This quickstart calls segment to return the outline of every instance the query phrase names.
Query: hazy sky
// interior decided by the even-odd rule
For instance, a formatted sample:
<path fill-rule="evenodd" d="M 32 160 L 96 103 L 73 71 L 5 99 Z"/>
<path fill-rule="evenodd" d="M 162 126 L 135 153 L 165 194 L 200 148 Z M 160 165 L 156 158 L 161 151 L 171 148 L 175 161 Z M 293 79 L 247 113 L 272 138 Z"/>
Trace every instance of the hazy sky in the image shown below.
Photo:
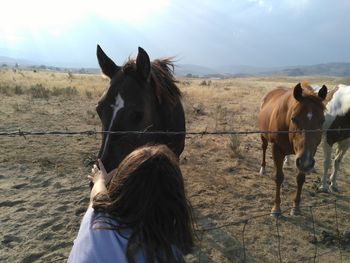
<path fill-rule="evenodd" d="M 350 62 L 350 0 L 233 0 L 229 1 L 219 0 L 107 0 L 59 0 L 55 1 L 43 0 L 0 0 L 0 56 L 7 56 L 35 61 L 48 65 L 65 66 L 97 67 L 96 54 L 96 43 L 100 44 L 107 54 L 119 64 L 123 63 L 129 55 L 136 55 L 138 45 L 143 47 L 153 59 L 166 56 L 177 56 L 178 62 L 182 64 L 188 63 L 206 66 L 229 65 L 278 66 L 312 64 L 330 62 Z"/>

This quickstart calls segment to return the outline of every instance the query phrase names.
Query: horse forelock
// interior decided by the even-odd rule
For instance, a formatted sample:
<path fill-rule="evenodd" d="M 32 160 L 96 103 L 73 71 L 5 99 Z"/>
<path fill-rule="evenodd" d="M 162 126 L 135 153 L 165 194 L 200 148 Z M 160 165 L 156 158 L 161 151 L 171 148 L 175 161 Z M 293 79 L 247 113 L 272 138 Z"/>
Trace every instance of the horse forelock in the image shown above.
<path fill-rule="evenodd" d="M 319 90 L 317 90 L 317 87 L 315 87 L 311 86 L 308 82 L 304 81 L 302 81 L 301 84 L 303 90 L 303 94 L 304 96 L 311 95 L 315 95 L 317 96 Z"/>
<path fill-rule="evenodd" d="M 323 111 L 325 110 L 325 106 L 321 98 L 316 95 L 312 94 L 306 94 L 308 95 L 303 95 L 303 100 L 307 101 L 308 103 L 311 102 L 315 105 L 319 106 L 322 110 Z"/>
<path fill-rule="evenodd" d="M 122 71 L 127 74 L 133 71 L 136 71 L 136 64 L 135 59 L 133 59 L 129 57 L 127 61 L 122 67 Z"/>
<path fill-rule="evenodd" d="M 319 97 L 317 91 L 316 93 L 316 88 L 315 88 L 310 85 L 305 81 L 304 80 L 301 84 L 303 92 L 302 93 L 302 101 L 304 101 L 308 103 L 311 102 L 316 105 L 320 107 L 322 110 L 323 111 L 325 110 L 325 106 L 322 99 Z M 294 100 L 296 105 L 297 105 L 299 104 L 300 103 Z"/>
<path fill-rule="evenodd" d="M 157 99 L 160 104 L 165 103 L 170 103 L 171 105 L 175 104 L 178 98 L 181 98 L 182 94 L 176 84 L 177 82 L 174 76 L 174 63 L 172 58 L 165 58 L 163 59 L 157 59 L 151 62 L 151 71 L 150 82 L 154 89 L 155 95 Z M 122 69 L 125 74 L 136 71 L 136 61 L 130 57 L 127 62 L 123 65 Z"/>

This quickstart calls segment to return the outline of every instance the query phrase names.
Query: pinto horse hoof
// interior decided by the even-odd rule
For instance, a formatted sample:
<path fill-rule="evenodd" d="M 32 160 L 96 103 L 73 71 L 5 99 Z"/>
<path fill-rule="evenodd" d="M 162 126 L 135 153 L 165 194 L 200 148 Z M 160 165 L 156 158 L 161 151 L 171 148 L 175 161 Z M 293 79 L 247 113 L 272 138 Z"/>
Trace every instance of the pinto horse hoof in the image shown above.
<path fill-rule="evenodd" d="M 328 189 L 325 187 L 321 186 L 318 188 L 318 192 L 324 193 L 328 193 Z"/>
<path fill-rule="evenodd" d="M 266 175 L 266 171 L 264 167 L 261 167 L 260 171 L 259 172 L 260 176 L 265 176 Z"/>
<path fill-rule="evenodd" d="M 290 212 L 291 217 L 292 216 L 296 216 L 301 215 L 301 211 L 299 207 L 293 207 Z"/>
<path fill-rule="evenodd" d="M 339 189 L 337 187 L 333 186 L 329 186 L 329 191 L 333 193 L 339 193 Z"/>
<path fill-rule="evenodd" d="M 275 217 L 273 218 L 277 218 L 280 217 L 282 213 L 281 212 L 280 210 L 271 210 L 270 216 Z"/>

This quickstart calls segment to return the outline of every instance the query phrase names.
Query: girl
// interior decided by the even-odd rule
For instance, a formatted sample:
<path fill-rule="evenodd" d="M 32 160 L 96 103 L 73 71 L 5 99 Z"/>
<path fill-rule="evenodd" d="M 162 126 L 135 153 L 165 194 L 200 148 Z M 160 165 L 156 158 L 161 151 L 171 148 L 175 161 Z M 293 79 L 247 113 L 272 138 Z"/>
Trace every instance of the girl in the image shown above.
<path fill-rule="evenodd" d="M 83 218 L 79 232 L 67 262 L 91 263 L 104 262 L 102 263 L 116 262 L 121 263 L 184 262 L 183 255 L 189 253 L 193 246 L 193 225 L 190 205 L 185 195 L 183 178 L 178 163 L 178 159 L 170 149 L 164 145 L 146 146 L 134 151 L 125 158 L 117 169 L 107 174 L 101 161 L 99 160 L 100 171 L 95 165 L 92 174 L 89 178 L 94 184 L 91 192 L 89 208 Z"/>

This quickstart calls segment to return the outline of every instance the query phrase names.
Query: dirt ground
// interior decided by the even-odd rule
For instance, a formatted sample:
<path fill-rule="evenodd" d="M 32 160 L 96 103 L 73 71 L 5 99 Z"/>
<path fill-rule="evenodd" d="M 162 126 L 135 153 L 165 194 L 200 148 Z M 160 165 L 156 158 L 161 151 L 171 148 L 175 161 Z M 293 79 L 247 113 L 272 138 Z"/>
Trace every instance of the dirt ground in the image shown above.
<path fill-rule="evenodd" d="M 187 194 L 193 206 L 197 230 L 197 244 L 193 253 L 187 256 L 187 262 L 350 262 L 350 156 L 345 156 L 338 178 L 339 194 L 320 193 L 316 191 L 322 171 L 322 152 L 320 146 L 317 153 L 315 171 L 307 176 L 302 195 L 302 216 L 289 216 L 289 209 L 292 204 L 292 197 L 296 188 L 294 165 L 285 167 L 285 180 L 282 192 L 282 209 L 287 211 L 277 220 L 269 215 L 274 195 L 273 166 L 269 147 L 268 155 L 267 176 L 259 176 L 261 154 L 259 134 L 245 135 L 187 135 L 185 150 L 181 157 L 181 168 L 185 177 Z M 47 135 L 19 137 L 0 136 L 0 262 L 66 262 L 78 230 L 80 221 L 88 205 L 89 190 L 87 176 L 91 168 L 91 162 L 100 147 L 100 136 L 61 136 Z M 62 73 L 46 72 L 12 71 L 0 70 L 0 132 L 23 130 L 43 131 L 50 130 L 69 131 L 100 130 L 100 123 L 93 108 L 107 84 L 107 80 L 98 75 L 70 75 Z M 184 94 L 183 101 L 185 107 L 188 131 L 256 131 L 256 118 L 261 99 L 266 92 L 279 85 L 291 87 L 302 80 L 307 80 L 312 84 L 326 84 L 330 88 L 340 83 L 350 85 L 350 79 L 330 77 L 305 77 L 301 78 L 273 77 L 257 77 L 207 81 L 203 84 L 201 79 L 179 79 L 179 85 Z"/>

